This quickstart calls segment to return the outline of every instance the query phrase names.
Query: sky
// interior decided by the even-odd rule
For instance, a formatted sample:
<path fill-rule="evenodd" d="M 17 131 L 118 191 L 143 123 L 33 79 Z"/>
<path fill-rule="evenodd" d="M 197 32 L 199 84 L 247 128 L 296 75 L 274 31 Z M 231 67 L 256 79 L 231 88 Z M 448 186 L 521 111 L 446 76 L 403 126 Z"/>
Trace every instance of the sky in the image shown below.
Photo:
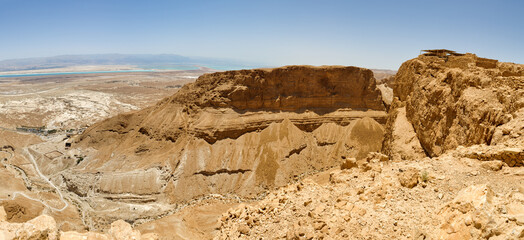
<path fill-rule="evenodd" d="M 383 1 L 373 0 L 360 1 L 326 0 L 231 1 L 227 0 L 202 1 L 198 0 L 179 1 L 175 0 L 124 0 L 0 0 L 0 60 L 17 58 L 40 57 L 71 54 L 96 54 L 111 53 L 134 54 L 178 54 L 186 56 L 224 58 L 265 64 L 274 66 L 297 64 L 324 65 L 345 65 L 396 70 L 402 62 L 417 56 L 422 49 L 446 48 L 462 52 L 472 52 L 479 56 L 524 64 L 524 1 L 444 0 Z"/>

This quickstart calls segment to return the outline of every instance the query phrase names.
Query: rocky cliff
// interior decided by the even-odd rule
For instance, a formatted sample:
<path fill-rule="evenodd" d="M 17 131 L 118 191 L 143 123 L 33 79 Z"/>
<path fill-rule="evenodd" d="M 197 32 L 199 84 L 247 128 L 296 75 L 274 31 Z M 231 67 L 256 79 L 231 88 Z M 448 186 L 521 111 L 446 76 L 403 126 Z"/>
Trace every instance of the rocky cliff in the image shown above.
<path fill-rule="evenodd" d="M 422 55 L 403 64 L 396 75 L 388 84 L 393 87 L 395 97 L 388 107 L 388 115 L 381 153 L 371 153 L 364 159 L 348 159 L 341 165 L 341 169 L 331 169 L 271 192 L 263 200 L 250 204 L 241 204 L 225 212 L 220 219 L 221 225 L 215 239 L 256 239 L 260 238 L 289 239 L 524 239 L 524 66 L 511 63 L 503 63 L 469 54 L 461 54 L 445 50 L 433 50 L 437 52 L 447 51 L 454 54 L 433 56 Z"/>
<path fill-rule="evenodd" d="M 114 117 L 94 125 L 85 131 L 73 145 L 84 149 L 82 154 L 86 156 L 79 164 L 55 177 L 56 181 L 79 196 L 85 198 L 110 200 L 114 202 L 139 203 L 181 203 L 210 194 L 221 194 L 252 198 L 268 189 L 284 185 L 304 174 L 338 165 L 347 158 L 364 158 L 368 152 L 380 150 L 383 137 L 383 125 L 386 120 L 385 109 L 371 70 L 354 67 L 329 67 L 289 66 L 284 68 L 231 71 L 203 75 L 195 83 L 186 85 L 174 95 L 146 109 Z M 134 216 L 112 216 L 108 219 L 132 219 Z M 159 215 L 157 211 L 149 210 L 144 215 Z"/>
<path fill-rule="evenodd" d="M 394 95 L 406 103 L 406 110 L 407 118 L 411 122 L 423 148 L 432 156 L 437 156 L 460 145 L 467 146 L 478 144 L 494 145 L 502 143 L 501 135 L 508 135 L 505 141 L 512 137 L 507 130 L 502 131 L 501 126 L 515 119 L 522 119 L 522 110 L 524 102 L 524 67 L 518 64 L 504 63 L 478 57 L 472 53 L 461 56 L 440 57 L 423 55 L 402 64 L 395 78 Z M 516 128 L 513 136 L 517 136 L 521 129 Z M 494 138 L 494 133 L 501 131 L 500 137 Z"/>
<path fill-rule="evenodd" d="M 238 111 L 247 110 L 297 111 L 318 109 L 324 112 L 345 108 L 383 110 L 382 103 L 377 98 L 378 91 L 375 87 L 375 83 L 372 71 L 356 67 L 342 67 L 332 66 L 320 67 L 298 66 L 290 66 L 281 68 L 232 71 L 202 75 L 196 83 L 188 86 L 170 99 L 175 102 L 192 104 L 202 107 L 230 107 Z"/>

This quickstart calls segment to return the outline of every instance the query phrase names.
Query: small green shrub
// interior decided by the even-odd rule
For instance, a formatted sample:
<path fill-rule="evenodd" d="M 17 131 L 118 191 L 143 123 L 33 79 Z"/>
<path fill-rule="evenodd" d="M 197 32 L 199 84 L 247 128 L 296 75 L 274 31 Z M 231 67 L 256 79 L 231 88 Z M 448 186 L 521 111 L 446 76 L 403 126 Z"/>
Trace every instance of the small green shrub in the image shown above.
<path fill-rule="evenodd" d="M 421 174 L 421 178 L 422 182 L 426 182 L 429 181 L 429 173 L 427 171 L 423 171 Z"/>
<path fill-rule="evenodd" d="M 77 165 L 84 160 L 84 156 L 79 156 L 80 157 L 77 157 L 76 165 L 77 163 Z"/>

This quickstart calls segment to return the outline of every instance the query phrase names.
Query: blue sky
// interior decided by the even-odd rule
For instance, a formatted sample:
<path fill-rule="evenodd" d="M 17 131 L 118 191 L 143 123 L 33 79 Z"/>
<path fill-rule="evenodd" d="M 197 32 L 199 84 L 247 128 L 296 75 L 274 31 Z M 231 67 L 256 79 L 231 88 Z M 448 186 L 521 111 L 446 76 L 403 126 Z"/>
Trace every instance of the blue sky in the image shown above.
<path fill-rule="evenodd" d="M 147 1 L 85 0 L 0 0 L 0 60 L 13 58 L 38 57 L 69 54 L 128 53 L 168 53 L 192 56 L 227 58 L 275 65 L 303 64 L 322 65 L 350 65 L 374 68 L 396 69 L 406 60 L 416 57 L 421 49 L 446 48 L 510 62 L 524 63 L 524 1 L 483 1 L 450 1 L 444 0 L 384 1 L 370 0 L 364 1 L 310 0 L 222 1 L 177 1 L 151 0 Z"/>

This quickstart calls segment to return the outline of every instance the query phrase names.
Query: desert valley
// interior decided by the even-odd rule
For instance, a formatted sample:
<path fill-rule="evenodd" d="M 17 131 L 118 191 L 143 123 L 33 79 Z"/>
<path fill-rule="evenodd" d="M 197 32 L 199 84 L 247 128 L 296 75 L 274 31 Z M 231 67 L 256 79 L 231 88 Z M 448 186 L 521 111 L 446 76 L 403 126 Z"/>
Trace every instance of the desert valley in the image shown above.
<path fill-rule="evenodd" d="M 208 69 L 132 72 L 116 72 L 6 77 L 0 78 L 0 181 L 0 239 L 524 239 L 524 65 L 483 58 L 471 53 L 462 54 L 447 50 L 429 50 L 403 63 L 398 71 L 374 70 L 349 66 L 292 66 L 226 71 Z"/>

